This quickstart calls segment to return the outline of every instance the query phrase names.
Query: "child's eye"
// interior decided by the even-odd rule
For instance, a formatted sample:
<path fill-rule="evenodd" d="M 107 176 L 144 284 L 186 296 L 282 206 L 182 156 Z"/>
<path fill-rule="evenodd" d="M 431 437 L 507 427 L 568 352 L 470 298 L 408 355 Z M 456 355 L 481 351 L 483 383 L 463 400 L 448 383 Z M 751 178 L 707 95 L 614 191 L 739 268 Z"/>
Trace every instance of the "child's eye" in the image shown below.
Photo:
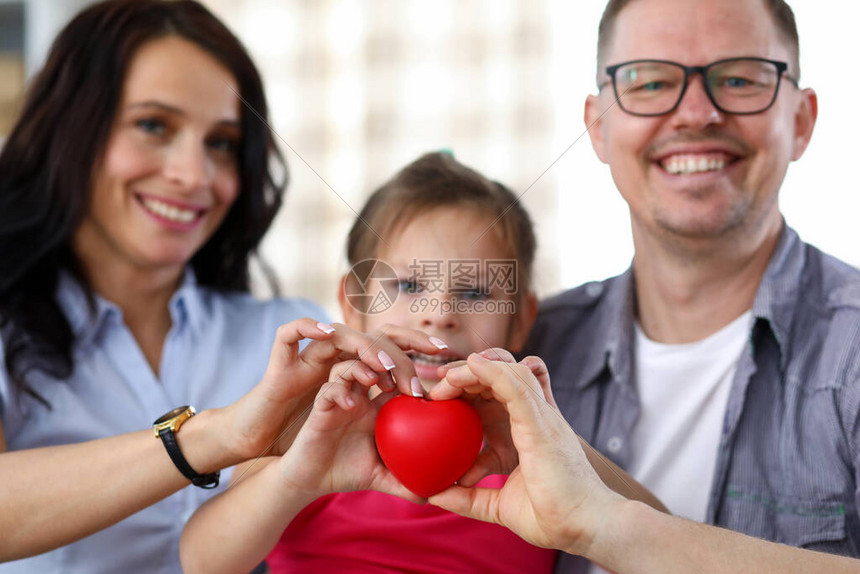
<path fill-rule="evenodd" d="M 165 123 L 161 120 L 154 118 L 143 118 L 136 121 L 134 125 L 147 134 L 158 136 L 164 135 L 166 128 Z"/>
<path fill-rule="evenodd" d="M 404 279 L 399 281 L 398 285 L 400 291 L 405 293 L 412 294 L 419 293 L 422 289 L 422 287 L 418 281 L 414 279 Z"/>
<path fill-rule="evenodd" d="M 460 295 L 463 299 L 468 300 L 474 301 L 481 300 L 489 298 L 489 294 L 482 288 L 477 288 L 475 289 L 471 289 L 460 293 Z"/>

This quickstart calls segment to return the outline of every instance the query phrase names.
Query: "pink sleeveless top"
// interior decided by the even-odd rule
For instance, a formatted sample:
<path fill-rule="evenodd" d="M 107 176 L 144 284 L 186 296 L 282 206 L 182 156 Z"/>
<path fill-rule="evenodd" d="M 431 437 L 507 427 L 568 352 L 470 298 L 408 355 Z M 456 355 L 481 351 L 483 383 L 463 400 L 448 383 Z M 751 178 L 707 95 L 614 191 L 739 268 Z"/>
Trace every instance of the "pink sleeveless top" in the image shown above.
<path fill-rule="evenodd" d="M 415 504 L 393 496 L 372 491 L 333 494 L 320 498 L 307 507 L 292 521 L 266 560 L 272 574 L 346 572 L 358 574 L 401 572 L 411 572 L 427 574 L 449 574 L 455 572 L 537 574 L 552 572 L 557 552 L 528 544 L 506 528 L 462 517 L 431 505 Z M 500 488 L 508 477 L 495 474 L 482 480 L 478 485 L 485 488 Z"/>

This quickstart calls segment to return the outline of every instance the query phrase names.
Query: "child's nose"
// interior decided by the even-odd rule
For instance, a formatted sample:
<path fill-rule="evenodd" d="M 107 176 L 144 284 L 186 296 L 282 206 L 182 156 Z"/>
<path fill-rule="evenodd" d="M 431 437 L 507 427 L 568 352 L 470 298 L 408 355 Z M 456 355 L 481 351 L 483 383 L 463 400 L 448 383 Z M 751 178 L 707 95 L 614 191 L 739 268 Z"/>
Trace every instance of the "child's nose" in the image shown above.
<path fill-rule="evenodd" d="M 437 304 L 428 306 L 427 311 L 422 314 L 420 321 L 421 328 L 425 329 L 446 330 L 453 330 L 458 328 L 460 324 L 459 315 L 455 306 L 456 299 L 448 297 L 438 297 Z"/>

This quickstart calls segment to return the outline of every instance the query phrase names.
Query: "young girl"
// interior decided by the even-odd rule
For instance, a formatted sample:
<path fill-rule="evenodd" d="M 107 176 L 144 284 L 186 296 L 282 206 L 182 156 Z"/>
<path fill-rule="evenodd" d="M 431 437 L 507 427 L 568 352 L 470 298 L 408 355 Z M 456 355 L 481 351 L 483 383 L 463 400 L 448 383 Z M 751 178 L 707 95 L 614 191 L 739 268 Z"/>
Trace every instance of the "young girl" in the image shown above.
<path fill-rule="evenodd" d="M 420 382 L 413 395 L 430 389 L 439 379 L 438 366 L 493 346 L 517 351 L 522 347 L 535 316 L 537 302 L 529 287 L 536 242 L 530 218 L 512 192 L 442 153 L 432 153 L 412 162 L 371 197 L 349 234 L 347 256 L 354 271 L 343 278 L 338 296 L 347 325 L 366 331 L 392 324 L 420 329 L 448 343 L 448 349 L 439 355 L 412 355 Z M 534 547 L 501 526 L 467 519 L 429 505 L 420 505 L 380 492 L 363 491 L 328 495 L 312 503 L 291 522 L 266 560 L 272 572 L 366 572 L 403 571 L 432 573 L 469 572 L 551 572 L 557 552 Z M 377 302 L 388 284 L 360 277 L 370 269 L 355 265 L 364 260 L 377 260 L 377 275 L 385 277 L 385 264 L 395 271 L 399 290 L 387 310 L 363 309 L 362 302 Z M 503 475 L 484 478 L 479 486 L 499 488 L 504 482 Z M 356 295 L 361 280 L 370 287 L 366 300 Z"/>
<path fill-rule="evenodd" d="M 385 329 L 386 323 L 419 329 L 448 344 L 439 355 L 412 354 L 418 377 L 412 380 L 413 395 L 421 395 L 439 381 L 440 366 L 494 346 L 519 351 L 534 319 L 537 303 L 529 285 L 536 243 L 531 221 L 513 193 L 441 152 L 420 157 L 373 194 L 350 232 L 347 251 L 352 270 L 341 280 L 339 299 L 347 325 L 360 330 Z M 311 475 L 314 462 L 332 447 L 314 446 L 299 437 L 277 472 L 260 472 L 199 511 L 186 528 L 181 545 L 185 571 L 247 568 L 260 560 L 274 546 L 266 561 L 272 572 L 552 572 L 557 552 L 531 546 L 503 527 L 464 518 L 429 505 L 422 505 L 367 488 L 389 491 L 414 501 L 418 498 L 401 489 L 378 462 L 371 436 L 377 406 L 352 392 L 353 406 L 341 401 L 346 393 L 338 384 L 321 393 L 300 437 L 310 430 L 320 436 L 324 427 L 339 436 L 343 429 L 336 423 L 324 423 L 316 415 L 334 410 L 337 401 L 357 410 L 355 417 L 364 421 L 367 437 L 348 453 L 357 462 L 360 450 L 369 451 L 374 462 L 351 467 L 340 461 L 342 472 L 353 472 L 352 485 L 365 490 L 346 492 L 347 488 L 317 499 L 300 511 L 301 482 Z M 478 485 L 497 489 L 505 483 L 506 476 L 490 475 Z M 348 377 L 339 366 L 329 381 Z M 279 538 L 268 527 L 287 527 Z M 335 483 L 336 468 L 325 484 Z"/>

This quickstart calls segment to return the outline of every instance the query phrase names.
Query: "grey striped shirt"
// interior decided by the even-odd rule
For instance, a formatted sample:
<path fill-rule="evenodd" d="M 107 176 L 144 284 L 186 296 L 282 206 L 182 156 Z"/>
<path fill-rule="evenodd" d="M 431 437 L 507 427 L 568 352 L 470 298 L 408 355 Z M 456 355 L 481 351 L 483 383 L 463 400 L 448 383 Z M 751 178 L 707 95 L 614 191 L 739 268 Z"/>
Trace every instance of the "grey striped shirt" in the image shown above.
<path fill-rule="evenodd" d="M 739 360 L 724 420 L 707 514 L 707 522 L 769 540 L 831 553 L 860 556 L 860 494 L 857 475 L 860 464 L 860 272 L 802 242 L 793 230 L 785 226 L 753 304 L 754 323 L 749 340 Z M 630 459 L 630 435 L 640 410 L 633 377 L 633 275 L 631 270 L 607 281 L 586 284 L 544 302 L 526 352 L 542 356 L 548 366 L 557 403 L 574 429 L 623 468 Z M 581 564 L 566 555 L 559 560 L 558 572 L 578 571 Z"/>

